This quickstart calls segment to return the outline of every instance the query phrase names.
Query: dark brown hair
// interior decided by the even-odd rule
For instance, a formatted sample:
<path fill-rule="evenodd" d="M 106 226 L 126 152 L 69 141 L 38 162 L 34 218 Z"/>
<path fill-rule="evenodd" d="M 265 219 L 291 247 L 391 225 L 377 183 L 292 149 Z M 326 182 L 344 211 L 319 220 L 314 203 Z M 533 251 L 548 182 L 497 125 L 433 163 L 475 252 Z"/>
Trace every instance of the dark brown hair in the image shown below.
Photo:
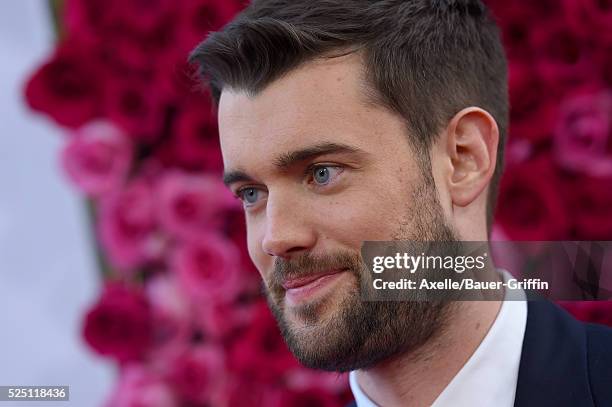
<path fill-rule="evenodd" d="M 503 153 L 508 121 L 507 64 L 498 29 L 485 6 L 477 0 L 256 0 L 221 31 L 212 33 L 192 51 L 189 60 L 199 66 L 199 75 L 209 85 L 213 99 L 217 102 L 224 87 L 255 94 L 276 79 L 305 62 L 338 51 L 354 49 L 363 54 L 366 76 L 377 101 L 403 117 L 406 121 L 410 142 L 426 166 L 428 181 L 433 182 L 428 153 L 434 139 L 458 111 L 469 106 L 478 106 L 489 112 L 497 122 L 500 132 L 496 169 L 489 188 L 487 222 L 490 230 L 503 163 Z"/>

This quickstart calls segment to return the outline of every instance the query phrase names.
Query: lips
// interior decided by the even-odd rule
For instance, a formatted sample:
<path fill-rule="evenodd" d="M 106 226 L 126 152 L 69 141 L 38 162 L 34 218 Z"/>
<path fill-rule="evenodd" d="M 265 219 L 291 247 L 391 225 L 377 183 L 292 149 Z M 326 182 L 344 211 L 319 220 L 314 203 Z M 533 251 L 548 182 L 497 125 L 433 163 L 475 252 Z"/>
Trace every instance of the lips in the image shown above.
<path fill-rule="evenodd" d="M 312 274 L 304 277 L 295 278 L 291 279 L 287 279 L 283 281 L 282 286 L 287 290 L 296 288 L 304 286 L 324 276 L 329 275 L 340 273 L 345 270 L 334 270 L 332 271 Z"/>

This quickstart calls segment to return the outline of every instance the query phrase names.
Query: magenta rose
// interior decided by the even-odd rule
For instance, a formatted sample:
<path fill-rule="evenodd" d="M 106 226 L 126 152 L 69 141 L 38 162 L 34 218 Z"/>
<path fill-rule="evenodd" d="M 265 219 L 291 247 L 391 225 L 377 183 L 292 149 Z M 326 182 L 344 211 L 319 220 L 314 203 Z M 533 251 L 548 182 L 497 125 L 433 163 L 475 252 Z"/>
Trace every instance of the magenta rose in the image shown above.
<path fill-rule="evenodd" d="M 132 145 L 123 133 L 109 122 L 93 122 L 77 130 L 68 141 L 62 153 L 61 159 L 64 170 L 75 185 L 84 193 L 91 196 L 97 196 L 117 190 L 123 183 L 131 166 L 132 160 Z"/>
<path fill-rule="evenodd" d="M 104 35 L 104 43 L 105 53 L 114 61 L 113 65 L 134 72 L 146 72 L 159 69 L 158 62 L 172 54 L 179 52 L 186 58 L 189 50 L 185 48 L 177 37 L 177 26 L 179 22 L 172 13 L 163 17 L 147 30 L 140 30 L 132 24 L 125 24 Z M 157 82 L 153 89 L 158 90 Z"/>
<path fill-rule="evenodd" d="M 217 301 L 222 300 L 231 302 L 242 289 L 238 259 L 238 251 L 231 241 L 219 237 L 211 233 L 207 236 L 201 236 L 197 242 L 186 242 L 177 246 L 171 256 L 170 261 L 172 272 L 176 274 L 177 279 L 183 290 L 188 293 L 194 301 Z"/>
<path fill-rule="evenodd" d="M 612 2 L 604 0 L 563 0 L 562 4 L 569 26 L 580 36 L 584 38 L 590 38 L 598 42 L 606 44 L 612 44 L 612 34 L 609 29 L 612 25 Z"/>
<path fill-rule="evenodd" d="M 113 21 L 115 25 L 126 27 L 130 27 L 139 32 L 148 32 L 155 29 L 158 24 L 169 17 L 176 18 L 177 9 L 179 8 L 176 1 L 172 0 L 114 0 L 107 2 L 113 6 L 107 10 L 108 15 Z"/>
<path fill-rule="evenodd" d="M 271 407 L 282 407 L 286 406 L 299 407 L 308 407 L 312 406 L 329 407 L 342 407 L 346 405 L 346 402 L 335 396 L 325 389 L 317 388 L 311 388 L 302 390 L 278 389 L 267 394 L 263 405 Z"/>
<path fill-rule="evenodd" d="M 602 324 L 612 327 L 612 301 L 577 301 L 573 302 L 560 302 L 560 305 L 575 317 L 581 321 Z"/>
<path fill-rule="evenodd" d="M 163 160 L 169 164 L 190 170 L 220 173 L 223 167 L 218 135 L 217 120 L 212 106 L 208 100 L 202 97 L 187 99 L 179 111 L 173 126 L 172 137 L 160 149 L 159 153 Z"/>
<path fill-rule="evenodd" d="M 572 216 L 572 222 L 576 231 L 578 238 L 586 240 L 612 240 L 612 218 L 610 215 L 612 212 L 612 177 L 599 178 L 595 177 L 580 177 L 575 179 L 567 180 L 563 185 L 563 193 L 567 198 Z"/>
<path fill-rule="evenodd" d="M 63 16 L 62 20 L 65 25 L 66 30 L 70 36 L 77 37 L 89 43 L 98 41 L 101 36 L 112 29 L 112 19 L 109 14 L 109 10 L 113 8 L 116 1 L 110 0 L 65 0 L 63 7 Z"/>
<path fill-rule="evenodd" d="M 531 64 L 520 62 L 511 62 L 509 66 L 509 91 L 511 110 L 511 117 L 510 134 L 513 139 L 520 138 L 536 143 L 550 139 L 554 130 L 557 113 L 557 101 L 550 97 L 551 91 L 545 84 Z"/>
<path fill-rule="evenodd" d="M 204 39 L 212 31 L 217 31 L 228 22 L 232 19 L 235 14 L 241 9 L 240 2 L 231 0 L 224 1 L 212 0 L 195 0 L 183 2 L 181 8 L 180 23 L 180 42 L 191 49 Z"/>
<path fill-rule="evenodd" d="M 108 407 L 179 407 L 180 405 L 168 385 L 162 379 L 159 375 L 143 366 L 136 364 L 130 364 L 123 367 L 120 372 L 118 383 L 110 396 L 103 406 Z"/>
<path fill-rule="evenodd" d="M 210 233 L 223 227 L 225 212 L 239 205 L 218 177 L 202 174 L 192 174 L 179 171 L 168 171 L 160 177 L 157 184 L 156 191 L 157 212 L 163 229 L 170 234 L 184 240 L 194 240 L 207 239 Z"/>
<path fill-rule="evenodd" d="M 550 88 L 554 89 L 560 87 L 580 84 L 589 79 L 597 72 L 592 62 L 592 50 L 570 29 L 565 21 L 557 19 L 540 24 L 536 24 L 533 28 L 529 38 L 529 44 L 535 56 L 535 65 L 538 70 L 540 77 L 544 79 Z"/>
<path fill-rule="evenodd" d="M 164 118 L 167 106 L 166 100 L 152 88 L 150 84 L 143 80 L 132 79 L 125 80 L 116 77 L 108 82 L 107 97 L 105 101 L 105 112 L 109 119 L 126 131 L 128 135 L 141 143 L 150 143 L 158 139 L 162 134 Z"/>
<path fill-rule="evenodd" d="M 532 3 L 527 7 L 525 3 L 513 1 L 501 0 L 486 1 L 486 5 L 491 9 L 501 31 L 504 48 L 508 56 L 511 61 L 528 60 L 533 56 L 532 50 L 527 45 L 534 26 L 541 25 L 542 23 L 561 18 L 562 14 L 556 0 L 542 0 Z"/>
<path fill-rule="evenodd" d="M 123 190 L 110 196 L 106 196 L 100 202 L 98 217 L 98 234 L 102 246 L 111 263 L 122 271 L 127 271 L 160 258 L 165 248 L 163 236 L 159 233 L 155 214 L 153 189 L 149 183 L 141 179 L 135 179 L 125 186 Z"/>
<path fill-rule="evenodd" d="M 83 327 L 83 335 L 85 340 L 91 348 L 101 355 L 113 358 L 121 363 L 141 360 L 145 355 L 151 343 L 152 322 L 150 309 L 146 299 L 141 292 L 134 288 L 129 288 L 117 282 L 107 282 L 99 300 L 86 314 Z"/>
<path fill-rule="evenodd" d="M 541 157 L 516 166 L 507 168 L 501 180 L 496 215 L 496 221 L 508 237 L 514 240 L 555 240 L 567 238 L 569 227 L 568 215 L 562 201 L 559 181 L 548 157 Z"/>
<path fill-rule="evenodd" d="M 54 53 L 30 78 L 26 84 L 25 91 L 25 97 L 30 107 L 35 110 L 46 114 L 63 126 L 77 128 L 100 115 L 101 111 L 100 101 L 103 95 L 103 78 L 98 66 L 81 44 L 74 41 L 65 41 L 56 48 Z"/>
<path fill-rule="evenodd" d="M 286 372 L 301 366 L 288 349 L 280 333 L 279 328 L 265 301 L 259 301 L 255 306 L 255 312 L 252 320 L 245 330 L 231 345 L 229 353 L 229 367 L 232 372 L 248 380 L 270 382 L 285 376 Z M 266 366 L 265 370 L 260 368 Z"/>
<path fill-rule="evenodd" d="M 612 176 L 612 92 L 604 89 L 597 89 L 587 92 L 577 93 L 570 96 L 562 103 L 560 116 L 555 134 L 555 153 L 558 163 L 565 168 L 594 176 Z"/>
<path fill-rule="evenodd" d="M 225 369 L 222 349 L 210 344 L 195 344 L 190 346 L 186 346 L 177 351 L 176 355 L 166 363 L 164 377 L 184 405 L 201 404 L 213 401 L 220 390 L 225 374 Z"/>

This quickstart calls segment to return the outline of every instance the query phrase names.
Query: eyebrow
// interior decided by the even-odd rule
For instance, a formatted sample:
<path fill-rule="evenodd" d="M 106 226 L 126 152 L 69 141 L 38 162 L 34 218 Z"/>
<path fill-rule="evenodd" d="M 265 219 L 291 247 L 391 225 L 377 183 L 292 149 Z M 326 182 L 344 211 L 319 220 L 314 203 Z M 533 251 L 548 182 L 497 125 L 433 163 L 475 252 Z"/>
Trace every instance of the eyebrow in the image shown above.
<path fill-rule="evenodd" d="M 355 147 L 340 143 L 325 142 L 301 149 L 282 154 L 273 160 L 274 166 L 280 170 L 285 170 L 301 162 L 307 161 L 322 155 L 347 153 L 356 154 L 365 154 L 365 151 Z M 241 170 L 232 170 L 224 173 L 223 178 L 224 185 L 228 186 L 234 183 L 243 181 L 254 182 L 253 178 Z"/>

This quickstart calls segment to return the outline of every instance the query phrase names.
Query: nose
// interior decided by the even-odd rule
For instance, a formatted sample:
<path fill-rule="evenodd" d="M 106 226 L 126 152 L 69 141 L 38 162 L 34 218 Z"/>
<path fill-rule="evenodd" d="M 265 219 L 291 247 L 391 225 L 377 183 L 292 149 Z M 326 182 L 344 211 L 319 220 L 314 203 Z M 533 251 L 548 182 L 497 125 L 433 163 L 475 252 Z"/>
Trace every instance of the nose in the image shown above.
<path fill-rule="evenodd" d="M 311 224 L 307 220 L 307 210 L 300 207 L 290 200 L 269 196 L 267 201 L 266 210 L 265 231 L 262 243 L 262 248 L 265 253 L 271 256 L 276 256 L 286 258 L 311 250 L 314 246 L 316 242 L 316 234 Z"/>

